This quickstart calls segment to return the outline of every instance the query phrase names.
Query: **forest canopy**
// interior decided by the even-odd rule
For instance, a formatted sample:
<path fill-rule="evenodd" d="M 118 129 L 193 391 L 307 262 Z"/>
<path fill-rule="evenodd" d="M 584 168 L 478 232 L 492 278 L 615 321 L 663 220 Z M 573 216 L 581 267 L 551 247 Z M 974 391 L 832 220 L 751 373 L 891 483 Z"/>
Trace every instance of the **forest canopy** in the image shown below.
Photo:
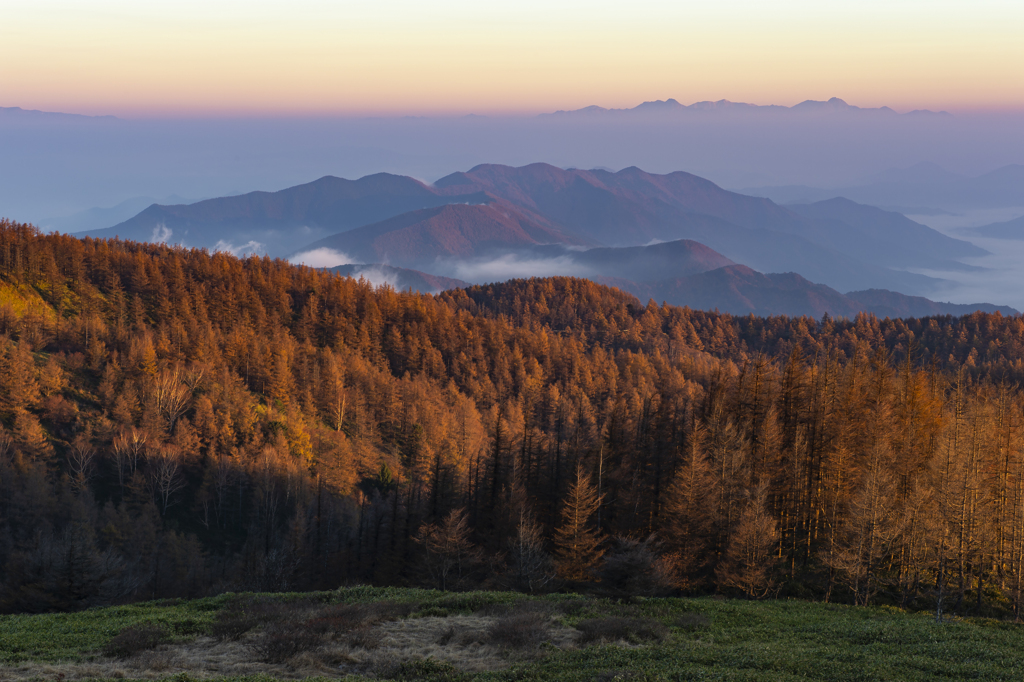
<path fill-rule="evenodd" d="M 736 317 L 640 301 L 618 290 L 571 277 L 519 280 L 432 295 L 402 292 L 277 260 L 114 240 L 78 239 L 0 220 L 0 610 L 63 610 L 142 599 L 202 595 L 229 590 L 303 590 L 357 583 L 428 584 L 449 589 L 488 586 L 535 591 L 569 585 L 622 594 L 723 592 L 758 597 L 776 594 L 945 609 L 1019 609 L 1024 578 L 1024 441 L 1021 434 L 1024 319 L 991 314 L 899 320 Z"/>

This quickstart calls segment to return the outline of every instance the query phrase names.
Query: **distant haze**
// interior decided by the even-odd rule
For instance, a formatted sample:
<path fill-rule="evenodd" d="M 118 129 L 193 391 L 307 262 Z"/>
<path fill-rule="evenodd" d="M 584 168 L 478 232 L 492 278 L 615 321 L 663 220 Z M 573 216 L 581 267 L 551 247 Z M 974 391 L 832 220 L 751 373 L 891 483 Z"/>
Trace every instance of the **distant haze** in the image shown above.
<path fill-rule="evenodd" d="M 890 112 L 763 110 L 649 111 L 641 107 L 632 112 L 595 115 L 584 113 L 521 117 L 464 117 L 458 118 L 129 120 L 33 114 L 0 110 L 0 214 L 50 228 L 97 227 L 81 218 L 61 220 L 77 212 L 95 208 L 107 209 L 141 197 L 211 197 L 256 190 L 277 190 L 328 175 L 353 178 L 383 171 L 430 180 L 482 163 L 522 165 L 540 161 L 563 167 L 619 169 L 634 165 L 659 174 L 682 169 L 735 189 L 804 184 L 827 188 L 861 184 L 874 175 L 928 161 L 957 174 L 980 175 L 1009 164 L 1024 163 L 1024 116 L 1005 114 L 897 114 Z"/>

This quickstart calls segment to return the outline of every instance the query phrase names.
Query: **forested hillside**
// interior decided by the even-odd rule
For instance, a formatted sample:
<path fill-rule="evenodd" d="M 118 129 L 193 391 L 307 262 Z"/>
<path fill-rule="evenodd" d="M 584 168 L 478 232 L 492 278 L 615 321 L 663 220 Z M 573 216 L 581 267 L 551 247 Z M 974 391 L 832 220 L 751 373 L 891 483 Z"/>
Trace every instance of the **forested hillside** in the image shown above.
<path fill-rule="evenodd" d="M 42 235 L 30 226 L 1 222 L 0 244 L 0 608 L 10 611 L 64 609 L 143 598 L 202 595 L 223 590 L 309 589 L 357 582 L 548 589 L 559 579 L 601 590 L 787 594 L 864 603 L 876 600 L 961 611 L 1018 606 L 1024 569 L 1023 319 L 992 314 L 902 320 L 733 317 L 641 302 L 614 289 L 570 278 L 523 280 L 432 295 L 407 294 L 268 258 L 244 259 L 159 245 Z"/>

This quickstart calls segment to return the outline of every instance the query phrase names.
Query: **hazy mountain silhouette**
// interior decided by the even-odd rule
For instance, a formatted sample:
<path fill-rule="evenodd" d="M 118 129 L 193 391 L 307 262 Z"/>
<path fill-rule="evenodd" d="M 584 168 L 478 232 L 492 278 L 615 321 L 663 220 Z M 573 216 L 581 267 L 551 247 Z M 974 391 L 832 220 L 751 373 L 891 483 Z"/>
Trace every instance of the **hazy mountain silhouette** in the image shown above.
<path fill-rule="evenodd" d="M 888 267 L 932 267 L 958 258 L 987 255 L 987 251 L 968 242 L 948 237 L 931 228 L 913 221 L 902 214 L 854 202 L 841 197 L 810 204 L 789 205 L 785 208 L 817 221 L 813 233 L 803 233 L 818 242 L 863 260 Z M 945 267 L 957 268 L 957 263 L 947 263 Z M 833 229 L 820 229 L 824 224 L 831 225 Z"/>
<path fill-rule="evenodd" d="M 73 114 L 58 112 L 49 112 L 37 110 L 27 110 L 20 107 L 0 107 L 0 120 L 7 121 L 29 122 L 38 121 L 62 121 L 66 122 L 81 121 L 114 121 L 121 120 L 109 115 L 101 116 L 91 116 L 79 114 Z"/>
<path fill-rule="evenodd" d="M 105 229 L 112 224 L 117 224 L 129 219 L 155 203 L 170 204 L 181 204 L 189 202 L 185 198 L 173 195 L 162 200 L 158 200 L 152 197 L 134 197 L 109 207 L 95 207 L 66 216 L 56 217 L 40 221 L 40 228 L 46 230 L 53 230 L 72 233 L 93 230 Z"/>
<path fill-rule="evenodd" d="M 260 242 L 271 255 L 279 255 L 327 235 L 362 226 L 417 209 L 442 205 L 453 202 L 476 203 L 487 201 L 484 195 L 455 197 L 442 196 L 422 182 L 408 177 L 381 173 L 353 180 L 327 176 L 313 182 L 274 192 L 253 192 L 236 196 L 211 199 L 188 205 L 163 206 L 154 204 L 132 218 L 111 228 L 83 233 L 96 237 L 119 237 L 144 241 L 153 239 L 153 235 L 167 235 L 164 241 L 214 249 L 218 243 L 243 244 L 250 241 Z"/>
<path fill-rule="evenodd" d="M 801 185 L 751 187 L 739 190 L 746 194 L 769 198 L 782 204 L 807 203 L 837 197 L 844 197 L 853 201 L 878 206 L 916 206 L 938 208 L 998 208 L 1024 205 L 1024 165 L 1011 164 L 976 177 L 969 177 L 948 172 L 934 164 L 922 163 L 903 169 L 893 169 L 864 179 L 864 183 L 834 188 L 819 188 Z"/>
<path fill-rule="evenodd" d="M 413 211 L 376 223 L 328 237 L 309 244 L 303 251 L 331 249 L 363 262 L 384 262 L 404 267 L 430 265 L 439 259 L 475 257 L 495 252 L 541 244 L 593 245 L 589 240 L 562 231 L 541 216 L 531 215 L 507 202 L 498 200 L 485 204 L 452 204 Z"/>
<path fill-rule="evenodd" d="M 642 299 L 705 310 L 717 310 L 735 315 L 806 315 L 819 318 L 826 313 L 833 316 L 853 317 L 860 312 L 869 312 L 881 317 L 917 317 L 931 315 L 964 315 L 978 310 L 1008 314 L 1019 314 L 1013 308 L 984 303 L 967 305 L 941 303 L 885 290 L 868 290 L 843 294 L 827 286 L 814 283 L 795 273 L 763 274 L 743 265 L 731 265 L 699 274 L 658 281 L 636 282 L 615 278 L 593 278 L 599 282 L 626 290 Z"/>
<path fill-rule="evenodd" d="M 637 281 L 659 280 L 696 274 L 735 264 L 733 261 L 703 244 L 690 240 L 677 241 L 634 247 L 599 247 L 586 250 L 570 249 L 556 245 L 533 248 L 531 253 L 540 258 L 565 258 L 593 277 L 602 276 Z"/>
<path fill-rule="evenodd" d="M 709 181 L 681 171 L 659 176 L 631 167 L 615 173 L 605 171 L 563 170 L 547 164 L 533 164 L 519 168 L 497 165 L 484 165 L 437 180 L 434 187 L 457 194 L 483 191 L 537 211 L 574 232 L 614 246 L 661 240 L 689 239 L 700 242 L 734 260 L 766 272 L 796 271 L 811 279 L 843 290 L 876 287 L 925 292 L 935 281 L 912 273 L 894 271 L 877 264 L 888 259 L 882 254 L 868 252 L 868 263 L 833 246 L 852 241 L 846 237 L 856 229 L 836 221 L 808 218 L 763 198 L 747 196 L 725 190 Z M 918 239 L 933 240 L 940 246 L 926 246 L 923 253 L 940 250 L 943 263 L 956 252 L 948 250 L 950 240 L 968 254 L 978 250 L 967 242 L 956 242 L 931 229 L 910 222 Z M 864 252 L 861 233 L 852 240 L 859 254 Z M 922 255 L 914 256 L 919 265 L 928 259 Z M 932 259 L 930 266 L 941 265 Z"/>
<path fill-rule="evenodd" d="M 966 242 L 960 242 L 897 215 L 840 202 L 791 210 L 767 199 L 737 194 L 690 173 L 650 174 L 632 166 L 621 171 L 564 169 L 541 163 L 518 167 L 490 164 L 451 174 L 430 185 L 408 177 L 380 173 L 353 181 L 330 177 L 277 192 L 258 192 L 175 206 L 154 205 L 111 229 L 87 232 L 91 235 L 156 240 L 242 252 L 258 252 L 276 255 L 329 247 L 362 262 L 387 262 L 395 266 L 420 268 L 439 258 L 478 256 L 499 249 L 515 249 L 543 244 L 628 246 L 686 239 L 702 243 L 730 260 L 764 272 L 793 272 L 840 290 L 883 288 L 918 294 L 932 290 L 937 280 L 888 267 L 947 267 L 954 257 L 984 253 Z M 459 205 L 478 208 L 436 210 Z"/>
<path fill-rule="evenodd" d="M 973 228 L 972 231 L 983 236 L 1000 239 L 1019 240 L 1024 240 L 1024 216 L 1022 216 L 1011 220 L 991 224 Z"/>
<path fill-rule="evenodd" d="M 1010 306 L 999 306 L 986 303 L 966 304 L 957 304 L 932 301 L 923 297 L 909 296 L 886 290 L 873 289 L 862 291 L 848 292 L 845 297 L 854 301 L 865 310 L 880 316 L 908 318 L 941 315 L 962 316 L 976 311 L 989 312 L 999 312 L 1005 315 L 1016 315 L 1020 312 Z"/>
<path fill-rule="evenodd" d="M 836 96 L 826 101 L 807 100 L 790 107 L 775 105 L 757 105 L 726 100 L 696 102 L 690 105 L 684 105 L 673 99 L 648 101 L 627 109 L 610 109 L 593 105 L 575 110 L 562 110 L 541 116 L 567 117 L 572 116 L 591 116 L 660 114 L 681 115 L 710 112 L 717 113 L 770 114 L 853 115 L 871 115 L 896 116 L 900 115 L 889 107 L 871 108 L 863 108 L 851 105 Z M 916 110 L 903 115 L 919 116 L 924 115 L 936 115 L 949 116 L 948 112 L 934 112 L 926 110 Z"/>

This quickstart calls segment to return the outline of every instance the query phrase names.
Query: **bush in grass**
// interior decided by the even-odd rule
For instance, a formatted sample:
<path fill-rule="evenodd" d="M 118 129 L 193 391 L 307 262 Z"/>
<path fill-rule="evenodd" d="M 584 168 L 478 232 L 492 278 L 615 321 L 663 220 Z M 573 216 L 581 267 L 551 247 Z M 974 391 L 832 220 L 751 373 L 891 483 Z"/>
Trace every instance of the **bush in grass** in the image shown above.
<path fill-rule="evenodd" d="M 258 634 L 250 644 L 251 648 L 260 660 L 269 663 L 282 663 L 300 653 L 313 651 L 320 647 L 321 641 L 321 636 L 304 628 L 295 622 L 272 624 Z"/>
<path fill-rule="evenodd" d="M 461 682 L 468 679 L 467 675 L 450 664 L 430 659 L 405 662 L 397 666 L 397 670 L 390 676 L 394 679 L 403 682 Z"/>
<path fill-rule="evenodd" d="M 396 620 L 409 616 L 417 608 L 414 603 L 378 602 L 361 604 L 345 604 L 330 606 L 318 611 L 304 624 L 304 628 L 322 635 L 338 636 L 362 628 L 368 628 L 379 623 Z"/>
<path fill-rule="evenodd" d="M 547 639 L 549 632 L 549 617 L 542 612 L 535 610 L 525 610 L 513 612 L 498 618 L 488 630 L 488 640 L 493 643 L 503 648 L 532 648 L 537 646 Z"/>
<path fill-rule="evenodd" d="M 354 630 L 347 636 L 346 641 L 350 647 L 368 650 L 376 649 L 381 643 L 382 634 L 380 630 L 370 627 L 361 627 Z"/>
<path fill-rule="evenodd" d="M 599 603 L 596 599 L 589 598 L 578 598 L 560 599 L 552 604 L 558 612 L 568 616 L 577 616 L 585 611 L 597 609 Z"/>
<path fill-rule="evenodd" d="M 153 649 L 168 638 L 168 633 L 166 629 L 160 626 L 151 624 L 141 624 L 124 629 L 110 640 L 103 648 L 104 654 L 111 657 L 126 658 L 147 650 Z"/>
<path fill-rule="evenodd" d="M 668 628 L 660 622 L 652 619 L 617 617 L 609 617 L 584 620 L 575 627 L 582 633 L 581 642 L 585 644 L 604 641 L 624 641 L 632 643 L 638 643 L 662 641 L 668 636 Z"/>
<path fill-rule="evenodd" d="M 211 635 L 220 640 L 233 640 L 238 638 L 262 624 L 279 622 L 287 618 L 294 609 L 295 605 L 264 599 L 249 597 L 244 597 L 230 600 L 223 610 L 218 613 L 211 628 Z"/>
<path fill-rule="evenodd" d="M 252 616 L 247 614 L 234 612 L 221 612 L 217 617 L 211 627 L 211 635 L 215 638 L 222 641 L 237 639 L 254 628 L 259 624 L 259 620 Z"/>
<path fill-rule="evenodd" d="M 642 541 L 624 537 L 617 537 L 597 572 L 600 579 L 597 591 L 607 596 L 619 598 L 628 598 L 640 596 L 663 596 L 669 594 L 674 588 L 671 566 L 666 560 L 659 556 L 657 544 L 652 536 Z"/>
<path fill-rule="evenodd" d="M 706 629 L 711 625 L 710 619 L 706 616 L 702 614 L 688 612 L 680 615 L 673 621 L 672 625 L 678 628 L 689 632 Z"/>

